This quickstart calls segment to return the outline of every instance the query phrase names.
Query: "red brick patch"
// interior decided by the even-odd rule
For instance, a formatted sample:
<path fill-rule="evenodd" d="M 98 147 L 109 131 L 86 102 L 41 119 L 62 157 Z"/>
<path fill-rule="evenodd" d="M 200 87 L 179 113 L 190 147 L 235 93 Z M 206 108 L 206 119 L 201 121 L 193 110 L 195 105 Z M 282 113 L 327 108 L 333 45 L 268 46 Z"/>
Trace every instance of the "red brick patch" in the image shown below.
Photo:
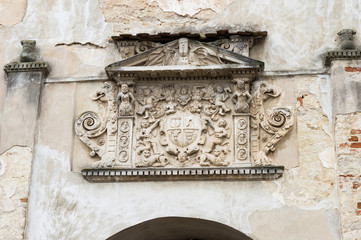
<path fill-rule="evenodd" d="M 21 198 L 21 200 L 20 198 L 21 202 L 26 203 L 28 202 L 28 198 Z"/>
<path fill-rule="evenodd" d="M 353 189 L 356 190 L 361 186 L 361 184 L 358 182 L 353 182 Z"/>
<path fill-rule="evenodd" d="M 355 210 L 355 212 L 357 216 L 361 216 L 361 210 Z"/>
<path fill-rule="evenodd" d="M 349 147 L 348 143 L 343 143 L 339 145 L 341 147 L 339 148 L 344 148 Z"/>
<path fill-rule="evenodd" d="M 353 129 L 349 132 L 352 134 L 361 134 L 361 130 L 357 129 Z"/>
<path fill-rule="evenodd" d="M 357 67 L 345 67 L 345 71 L 348 72 L 361 72 L 361 68 Z"/>
<path fill-rule="evenodd" d="M 357 205 L 357 209 L 361 209 L 361 202 L 358 202 Z"/>
<path fill-rule="evenodd" d="M 351 148 L 361 148 L 361 143 L 359 142 L 355 143 L 351 143 Z"/>
<path fill-rule="evenodd" d="M 350 136 L 351 137 L 347 140 L 351 141 L 356 142 L 358 141 L 358 137 L 356 136 Z"/>

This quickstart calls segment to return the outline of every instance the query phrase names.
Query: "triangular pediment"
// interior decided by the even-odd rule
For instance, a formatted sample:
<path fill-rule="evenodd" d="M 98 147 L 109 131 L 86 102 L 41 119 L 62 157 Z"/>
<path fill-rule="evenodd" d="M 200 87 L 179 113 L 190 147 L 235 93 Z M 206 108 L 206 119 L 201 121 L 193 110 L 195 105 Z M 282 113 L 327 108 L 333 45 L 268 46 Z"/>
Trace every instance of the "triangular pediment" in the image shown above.
<path fill-rule="evenodd" d="M 242 55 L 227 50 L 219 47 L 202 42 L 185 38 L 180 38 L 180 39 L 173 41 L 136 55 L 112 64 L 106 67 L 107 72 L 127 71 L 140 69 L 144 70 L 149 69 L 156 70 L 165 69 L 169 70 L 174 69 L 206 69 L 215 68 L 254 69 L 258 71 L 263 71 L 264 63 Z"/>

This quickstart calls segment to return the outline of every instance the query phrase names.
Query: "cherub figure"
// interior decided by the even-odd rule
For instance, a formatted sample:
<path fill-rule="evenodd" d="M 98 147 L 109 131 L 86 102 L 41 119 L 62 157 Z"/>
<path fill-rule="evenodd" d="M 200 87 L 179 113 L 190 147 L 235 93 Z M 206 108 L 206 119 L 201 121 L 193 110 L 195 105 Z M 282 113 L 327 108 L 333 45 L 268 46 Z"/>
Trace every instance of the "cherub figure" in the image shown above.
<path fill-rule="evenodd" d="M 129 92 L 129 88 L 127 84 L 122 84 L 121 87 L 121 89 L 119 93 L 116 98 L 116 102 L 119 103 L 119 114 L 120 116 L 124 116 L 133 115 L 134 113 L 134 108 L 133 106 L 135 98 L 131 92 Z"/>
<path fill-rule="evenodd" d="M 137 130 L 136 134 L 135 138 L 136 136 L 137 143 L 135 147 L 138 155 L 143 151 L 147 149 L 147 150 L 151 150 L 155 153 L 159 152 L 158 151 L 157 147 L 157 143 L 150 138 L 155 137 L 152 133 L 155 128 L 159 126 L 160 122 L 160 120 L 157 121 L 151 124 L 148 120 L 145 119 L 141 121 L 141 128 Z"/>
<path fill-rule="evenodd" d="M 219 109 L 218 113 L 221 115 L 225 115 L 225 113 L 230 111 L 230 109 L 226 106 L 225 102 L 229 97 L 229 93 L 232 91 L 228 88 L 224 89 L 222 86 L 218 85 L 217 87 L 216 85 L 215 92 L 210 96 L 216 99 L 214 100 L 213 101 L 215 106 L 218 107 L 219 107 Z"/>
<path fill-rule="evenodd" d="M 157 101 L 156 97 L 152 95 L 151 96 L 152 90 L 149 88 L 144 88 L 143 91 L 144 97 L 142 101 L 137 100 L 139 104 L 142 105 L 141 110 L 136 113 L 139 115 L 145 115 L 144 118 L 146 119 L 150 117 L 151 117 L 150 110 L 151 109 L 154 107 Z M 154 121 L 153 119 L 152 121 Z"/>
<path fill-rule="evenodd" d="M 168 115 L 176 112 L 175 108 L 178 104 L 175 101 L 175 91 L 174 86 L 163 87 L 162 98 L 159 100 L 164 100 L 167 102 L 165 106 L 164 106 L 166 111 L 164 112 Z"/>
<path fill-rule="evenodd" d="M 202 107 L 201 101 L 203 98 L 205 94 L 205 92 L 203 91 L 201 86 L 196 86 L 193 92 L 192 99 L 193 100 L 190 105 L 191 107 L 191 112 L 200 112 Z"/>
<path fill-rule="evenodd" d="M 209 152 L 211 152 L 217 144 L 218 145 L 222 145 L 225 139 L 230 137 L 230 134 L 228 130 L 229 129 L 227 126 L 227 121 L 223 119 L 220 119 L 217 125 L 214 125 L 212 121 L 208 120 L 207 121 L 209 125 L 213 130 L 214 132 L 211 134 L 209 135 L 214 135 L 212 141 L 211 140 L 211 145 L 208 151 Z"/>
<path fill-rule="evenodd" d="M 237 89 L 232 96 L 232 102 L 237 105 L 235 107 L 235 112 L 238 113 L 245 113 L 249 112 L 249 103 L 252 99 L 252 97 L 249 92 L 245 89 L 245 82 L 241 80 L 238 80 L 237 83 Z"/>

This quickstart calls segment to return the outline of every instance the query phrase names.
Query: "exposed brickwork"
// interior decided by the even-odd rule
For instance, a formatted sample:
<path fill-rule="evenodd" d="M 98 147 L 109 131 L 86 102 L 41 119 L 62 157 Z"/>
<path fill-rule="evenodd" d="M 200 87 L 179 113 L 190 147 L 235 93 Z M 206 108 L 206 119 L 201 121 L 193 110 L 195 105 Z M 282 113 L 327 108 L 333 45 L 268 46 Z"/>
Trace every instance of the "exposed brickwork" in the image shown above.
<path fill-rule="evenodd" d="M 361 68 L 359 67 L 345 67 L 345 71 L 348 72 L 361 72 Z"/>
<path fill-rule="evenodd" d="M 351 142 L 352 141 L 353 142 L 357 142 L 358 141 L 358 137 L 356 136 L 352 136 L 347 140 Z"/>
<path fill-rule="evenodd" d="M 355 143 L 351 143 L 351 146 L 349 147 L 354 148 L 361 148 L 361 143 L 359 142 Z"/>
<path fill-rule="evenodd" d="M 353 129 L 349 132 L 352 134 L 361 134 L 361 130 L 355 129 Z"/>
<path fill-rule="evenodd" d="M 361 209 L 361 202 L 358 202 L 357 205 L 357 209 Z"/>

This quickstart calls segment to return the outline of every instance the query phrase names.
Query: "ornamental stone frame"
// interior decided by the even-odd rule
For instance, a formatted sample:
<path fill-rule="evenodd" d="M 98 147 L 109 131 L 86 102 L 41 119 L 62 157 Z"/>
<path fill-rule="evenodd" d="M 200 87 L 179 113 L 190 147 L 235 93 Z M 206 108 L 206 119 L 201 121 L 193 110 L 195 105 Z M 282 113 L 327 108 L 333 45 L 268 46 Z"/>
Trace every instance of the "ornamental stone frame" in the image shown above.
<path fill-rule="evenodd" d="M 269 98 L 278 98 L 283 91 L 263 81 L 252 89 L 252 84 L 264 67 L 264 63 L 250 58 L 241 54 L 248 54 L 253 38 L 249 37 L 240 46 L 242 37 L 231 37 L 209 42 L 204 42 L 182 37 L 165 43 L 142 41 L 135 44 L 134 40 L 117 43 L 120 50 L 126 58 L 105 68 L 109 80 L 90 94 L 91 101 L 107 106 L 103 114 L 91 111 L 83 112 L 75 122 L 75 132 L 79 139 L 90 148 L 90 154 L 94 159 L 93 163 L 89 162 L 89 168 L 82 170 L 83 177 L 92 182 L 161 180 L 273 180 L 282 176 L 283 166 L 274 166 L 272 159 L 268 157 L 268 153 L 276 150 L 276 145 L 292 128 L 294 120 L 292 110 L 284 107 L 265 108 L 264 102 Z"/>

